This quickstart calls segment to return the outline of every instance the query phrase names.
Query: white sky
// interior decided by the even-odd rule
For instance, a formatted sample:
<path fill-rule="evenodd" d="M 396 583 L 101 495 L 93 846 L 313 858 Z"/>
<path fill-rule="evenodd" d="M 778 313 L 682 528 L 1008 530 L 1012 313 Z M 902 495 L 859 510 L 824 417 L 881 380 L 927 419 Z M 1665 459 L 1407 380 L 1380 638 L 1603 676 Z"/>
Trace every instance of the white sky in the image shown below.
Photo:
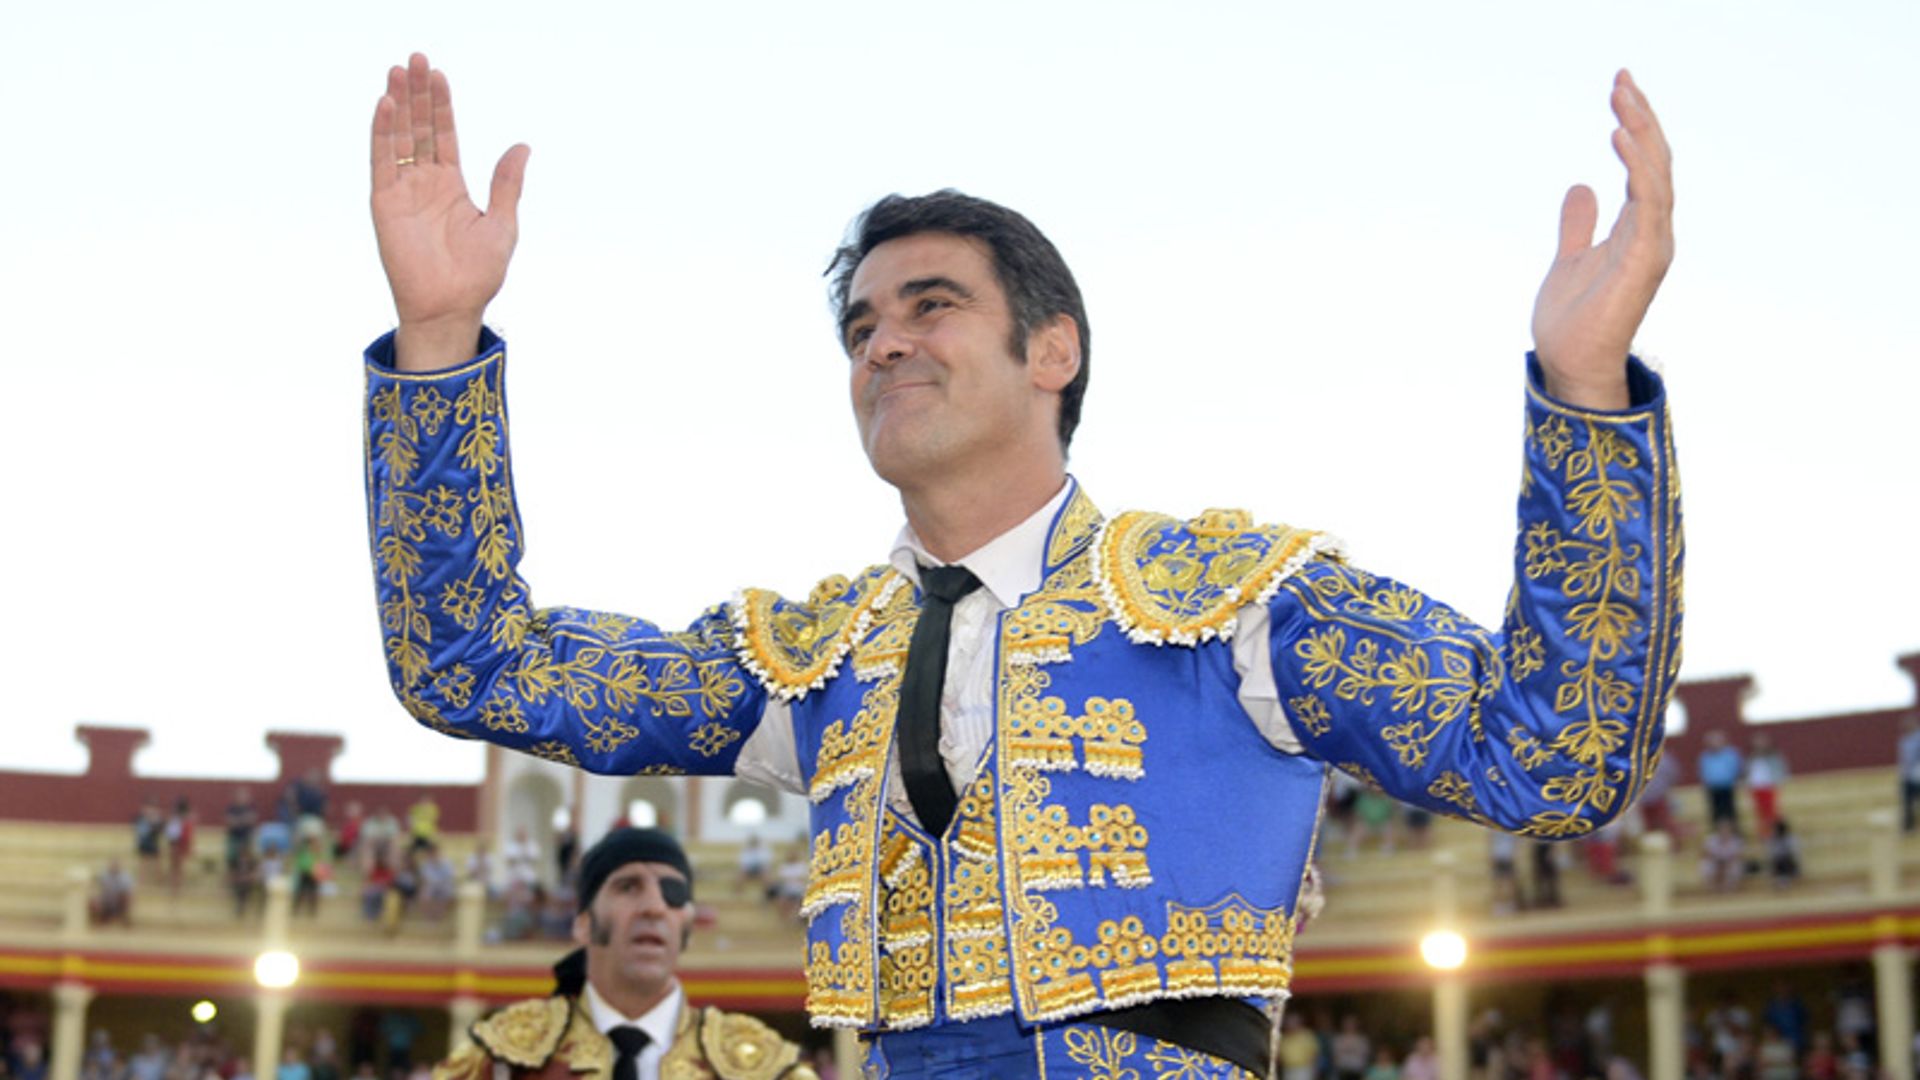
<path fill-rule="evenodd" d="M 476 778 L 480 752 L 417 728 L 388 697 L 363 531 L 360 350 L 393 320 L 366 213 L 366 130 L 388 66 L 420 47 L 451 74 L 470 182 L 483 192 L 493 158 L 518 139 L 534 146 L 514 270 L 490 317 L 510 337 L 518 486 L 536 601 L 625 610 L 677 625 L 745 583 L 794 591 L 884 557 L 899 509 L 858 453 L 819 273 L 848 219 L 880 194 L 953 185 L 1022 209 L 1061 246 L 1089 298 L 1094 374 L 1073 468 L 1105 509 L 1234 506 L 1346 536 L 1358 561 L 1497 620 L 1508 574 L 1529 313 L 1568 183 L 1593 183 L 1610 222 L 1624 176 L 1607 145 L 1611 72 L 1629 65 L 1662 115 L 1677 156 L 1678 258 L 1639 342 L 1666 365 L 1685 475 L 1689 538 L 1687 676 L 1754 671 L 1761 717 L 1901 703 L 1912 690 L 1891 659 L 1920 645 L 1915 401 L 1919 401 L 1920 4 L 1901 2 L 1198 4 L 467 3 L 12 4 L 0 42 L 0 297 L 9 331 L 0 443 L 7 464 L 4 764 L 77 769 L 76 721 L 152 726 L 145 772 L 266 775 L 265 729 L 342 730 L 346 778 Z"/>

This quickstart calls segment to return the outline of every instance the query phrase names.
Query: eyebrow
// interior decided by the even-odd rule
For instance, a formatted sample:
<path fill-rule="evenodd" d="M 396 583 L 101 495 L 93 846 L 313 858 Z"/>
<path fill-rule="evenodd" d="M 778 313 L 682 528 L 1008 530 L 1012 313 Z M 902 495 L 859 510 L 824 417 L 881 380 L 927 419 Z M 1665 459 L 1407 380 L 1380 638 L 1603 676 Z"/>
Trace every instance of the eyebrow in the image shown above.
<path fill-rule="evenodd" d="M 904 299 L 934 291 L 945 290 L 967 300 L 975 299 L 972 291 L 953 279 L 940 275 L 911 279 L 902 284 L 897 291 L 897 296 Z M 862 299 L 850 304 L 840 319 L 840 336 L 844 342 L 848 328 L 855 322 L 871 313 L 874 308 L 869 301 Z"/>

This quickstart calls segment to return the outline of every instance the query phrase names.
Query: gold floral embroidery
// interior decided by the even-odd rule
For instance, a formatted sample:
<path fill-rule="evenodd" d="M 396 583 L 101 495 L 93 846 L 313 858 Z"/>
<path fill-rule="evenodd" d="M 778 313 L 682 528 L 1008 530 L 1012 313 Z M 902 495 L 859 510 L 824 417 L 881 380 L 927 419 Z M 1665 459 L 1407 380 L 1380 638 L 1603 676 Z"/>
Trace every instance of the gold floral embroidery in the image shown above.
<path fill-rule="evenodd" d="M 690 738 L 690 748 L 704 757 L 714 757 L 730 745 L 743 737 L 737 729 L 730 728 L 716 721 L 712 721 L 698 728 Z"/>
<path fill-rule="evenodd" d="M 1132 1032 L 1094 1025 L 1072 1027 L 1063 1033 L 1063 1042 L 1072 1061 L 1091 1070 L 1085 1080 L 1140 1080 L 1138 1070 L 1127 1066 L 1126 1062 L 1137 1051 L 1137 1036 Z"/>
<path fill-rule="evenodd" d="M 822 685 L 836 671 L 855 641 L 864 636 L 876 608 L 883 608 L 906 583 L 906 579 L 889 568 L 873 568 L 854 583 L 840 576 L 820 581 L 804 607 L 788 606 L 770 591 L 747 589 L 736 604 L 737 648 L 740 661 L 774 693 L 792 700 Z"/>
<path fill-rule="evenodd" d="M 1114 618 L 1134 642 L 1192 644 L 1230 634 L 1232 621 L 1241 606 L 1261 600 L 1319 549 L 1335 546 L 1330 537 L 1282 526 L 1254 526 L 1242 510 L 1210 510 L 1186 524 L 1164 515 L 1130 512 L 1108 521 L 1095 545 L 1097 576 Z"/>

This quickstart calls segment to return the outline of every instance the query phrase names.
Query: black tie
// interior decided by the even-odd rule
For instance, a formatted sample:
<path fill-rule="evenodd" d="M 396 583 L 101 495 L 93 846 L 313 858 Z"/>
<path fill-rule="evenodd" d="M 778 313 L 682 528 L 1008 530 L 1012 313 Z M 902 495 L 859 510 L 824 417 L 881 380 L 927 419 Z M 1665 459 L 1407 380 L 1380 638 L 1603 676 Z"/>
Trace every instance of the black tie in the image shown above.
<path fill-rule="evenodd" d="M 902 770 L 909 800 L 923 828 L 936 837 L 944 832 L 958 804 L 939 749 L 941 700 L 947 664 L 952 607 L 981 584 L 964 566 L 922 567 L 919 571 L 926 600 L 913 632 L 900 692 L 898 730 Z"/>
<path fill-rule="evenodd" d="M 651 1041 L 647 1033 L 637 1027 L 621 1024 L 611 1029 L 607 1034 L 617 1049 L 617 1056 L 612 1075 L 613 1080 L 638 1080 L 637 1058 Z"/>

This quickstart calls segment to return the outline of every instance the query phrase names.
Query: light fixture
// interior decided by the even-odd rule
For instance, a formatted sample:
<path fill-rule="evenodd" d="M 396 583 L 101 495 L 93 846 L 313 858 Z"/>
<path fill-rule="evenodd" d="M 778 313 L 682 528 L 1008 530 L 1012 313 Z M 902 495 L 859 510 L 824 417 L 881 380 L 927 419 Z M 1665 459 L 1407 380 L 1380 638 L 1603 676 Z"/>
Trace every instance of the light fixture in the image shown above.
<path fill-rule="evenodd" d="M 263 987 L 271 989 L 282 989 L 292 986 L 299 978 L 300 964 L 297 956 L 289 952 L 276 950 L 260 954 L 254 965 L 255 980 Z"/>
<path fill-rule="evenodd" d="M 1464 964 L 1468 951 L 1467 940 L 1459 933 L 1448 930 L 1437 930 L 1426 935 L 1420 942 L 1421 956 L 1430 967 L 1445 971 L 1456 970 Z"/>

